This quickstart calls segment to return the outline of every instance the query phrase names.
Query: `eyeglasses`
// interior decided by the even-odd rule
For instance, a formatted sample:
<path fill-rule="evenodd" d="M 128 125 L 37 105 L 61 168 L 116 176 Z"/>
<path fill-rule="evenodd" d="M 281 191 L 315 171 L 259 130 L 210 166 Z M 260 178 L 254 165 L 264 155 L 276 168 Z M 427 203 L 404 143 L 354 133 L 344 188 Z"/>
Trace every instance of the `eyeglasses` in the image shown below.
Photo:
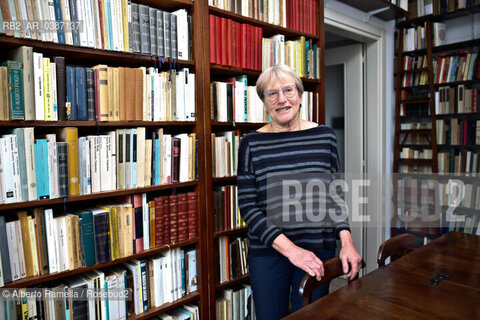
<path fill-rule="evenodd" d="M 271 89 L 264 92 L 265 99 L 269 101 L 270 102 L 274 102 L 278 100 L 280 91 L 281 91 L 286 98 L 291 98 L 295 96 L 296 92 L 296 86 L 294 85 L 290 85 L 280 89 L 282 90 Z"/>

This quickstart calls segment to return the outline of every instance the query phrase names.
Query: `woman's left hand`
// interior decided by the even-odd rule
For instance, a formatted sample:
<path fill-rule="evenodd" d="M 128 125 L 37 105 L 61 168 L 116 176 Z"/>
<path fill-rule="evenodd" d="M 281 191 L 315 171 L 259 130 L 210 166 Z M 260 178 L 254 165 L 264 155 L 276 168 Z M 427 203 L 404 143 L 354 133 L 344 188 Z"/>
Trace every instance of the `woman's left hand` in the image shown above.
<path fill-rule="evenodd" d="M 342 246 L 339 256 L 342 262 L 343 270 L 349 280 L 353 280 L 356 276 L 358 272 L 361 267 L 362 262 L 362 258 L 354 247 L 352 238 L 350 232 L 347 230 L 342 230 L 339 235 L 341 240 Z M 351 266 L 349 269 L 349 262 Z"/>

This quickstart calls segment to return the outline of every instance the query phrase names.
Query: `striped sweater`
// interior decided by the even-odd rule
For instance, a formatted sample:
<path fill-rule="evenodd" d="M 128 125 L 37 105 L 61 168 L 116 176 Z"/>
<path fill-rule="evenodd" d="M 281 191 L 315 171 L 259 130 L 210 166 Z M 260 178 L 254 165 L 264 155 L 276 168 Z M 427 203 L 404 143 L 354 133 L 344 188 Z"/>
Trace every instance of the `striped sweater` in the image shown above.
<path fill-rule="evenodd" d="M 279 176 L 337 172 L 339 168 L 335 133 L 328 127 L 322 125 L 313 128 L 299 131 L 272 133 L 252 132 L 243 137 L 239 145 L 238 162 L 238 199 L 241 215 L 248 226 L 250 243 L 248 251 L 252 254 L 273 255 L 279 253 L 272 248 L 273 240 L 282 233 L 297 245 L 308 250 L 319 249 L 330 249 L 335 248 L 335 239 L 341 230 L 349 230 L 348 219 L 344 219 L 325 226 L 310 224 L 304 224 L 299 228 L 288 228 L 284 225 L 280 226 L 271 223 L 266 214 L 268 190 L 273 188 L 271 176 Z"/>

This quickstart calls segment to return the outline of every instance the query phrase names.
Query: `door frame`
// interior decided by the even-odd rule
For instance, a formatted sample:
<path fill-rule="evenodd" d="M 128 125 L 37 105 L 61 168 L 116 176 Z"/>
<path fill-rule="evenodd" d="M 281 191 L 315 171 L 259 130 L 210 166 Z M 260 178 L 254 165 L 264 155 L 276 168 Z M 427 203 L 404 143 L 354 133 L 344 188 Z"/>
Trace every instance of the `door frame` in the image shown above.
<path fill-rule="evenodd" d="M 385 138 L 385 112 L 384 108 L 386 99 L 385 72 L 386 51 L 385 46 L 385 30 L 326 7 L 324 14 L 325 30 L 351 38 L 364 43 L 365 52 L 364 63 L 364 105 L 364 146 L 365 158 L 364 171 L 373 179 L 381 179 L 386 171 L 385 158 L 386 143 Z M 369 201 L 366 212 L 375 214 L 375 227 L 367 226 L 363 233 L 364 254 L 363 259 L 367 262 L 366 273 L 376 268 L 376 256 L 379 245 L 384 241 L 385 233 L 385 225 L 383 200 L 388 193 L 381 187 L 382 181 L 379 180 L 367 189 Z"/>

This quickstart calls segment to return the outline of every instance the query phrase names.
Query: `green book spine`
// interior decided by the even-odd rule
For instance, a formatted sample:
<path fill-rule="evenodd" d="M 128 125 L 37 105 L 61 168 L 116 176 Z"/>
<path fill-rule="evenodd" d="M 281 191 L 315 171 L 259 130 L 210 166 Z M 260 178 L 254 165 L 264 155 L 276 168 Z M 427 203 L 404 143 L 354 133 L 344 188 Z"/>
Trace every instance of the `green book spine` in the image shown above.
<path fill-rule="evenodd" d="M 24 120 L 24 112 L 23 89 L 23 79 L 22 66 L 20 62 L 13 60 L 9 60 L 2 63 L 3 66 L 7 66 L 8 77 L 9 95 L 9 111 L 11 120 Z"/>
<path fill-rule="evenodd" d="M 92 212 L 88 211 L 82 211 L 74 213 L 80 217 L 80 227 L 82 248 L 83 262 L 85 267 L 91 266 L 96 263 L 95 254 L 94 228 L 93 223 L 93 217 Z"/>

